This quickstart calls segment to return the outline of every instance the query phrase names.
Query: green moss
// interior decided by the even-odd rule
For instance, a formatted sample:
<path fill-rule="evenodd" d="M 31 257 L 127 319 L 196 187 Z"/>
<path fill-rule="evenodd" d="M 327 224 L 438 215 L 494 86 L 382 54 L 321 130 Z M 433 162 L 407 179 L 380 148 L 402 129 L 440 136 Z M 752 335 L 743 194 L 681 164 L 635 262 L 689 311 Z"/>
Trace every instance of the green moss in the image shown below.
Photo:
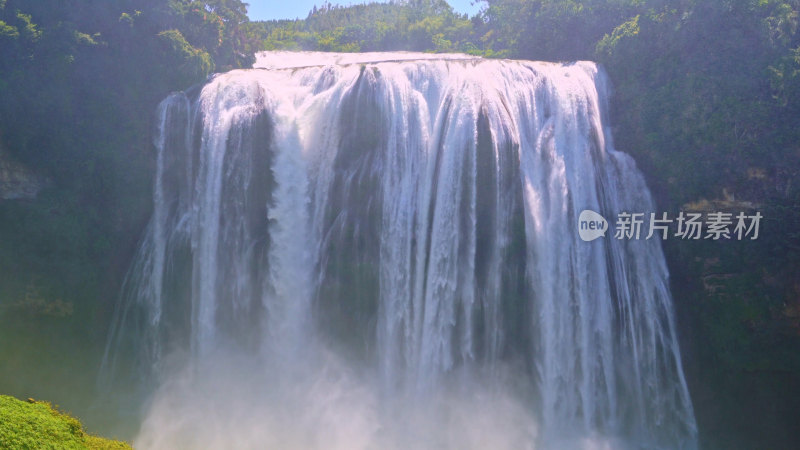
<path fill-rule="evenodd" d="M 13 397 L 0 395 L 0 448 L 27 449 L 131 449 L 130 445 L 125 442 L 110 440 L 87 434 L 79 420 L 67 414 L 60 412 L 49 403 L 30 399 L 26 402 Z"/>

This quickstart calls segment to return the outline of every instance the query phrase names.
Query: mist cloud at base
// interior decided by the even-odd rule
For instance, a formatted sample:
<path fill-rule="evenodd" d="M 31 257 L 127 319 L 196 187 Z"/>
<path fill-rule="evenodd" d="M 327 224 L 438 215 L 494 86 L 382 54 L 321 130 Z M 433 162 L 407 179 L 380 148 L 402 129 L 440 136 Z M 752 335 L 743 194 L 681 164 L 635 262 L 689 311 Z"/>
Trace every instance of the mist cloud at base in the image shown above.
<path fill-rule="evenodd" d="M 380 386 L 373 371 L 355 368 L 328 350 L 317 349 L 294 361 L 275 361 L 266 356 L 254 358 L 241 352 L 217 351 L 197 362 L 192 362 L 167 372 L 147 407 L 140 431 L 134 442 L 137 449 L 197 449 L 210 448 L 249 449 L 254 448 L 357 450 L 362 449 L 446 448 L 471 449 L 532 449 L 536 436 L 536 420 L 510 386 L 457 378 L 436 391 L 411 393 L 389 392 Z"/>

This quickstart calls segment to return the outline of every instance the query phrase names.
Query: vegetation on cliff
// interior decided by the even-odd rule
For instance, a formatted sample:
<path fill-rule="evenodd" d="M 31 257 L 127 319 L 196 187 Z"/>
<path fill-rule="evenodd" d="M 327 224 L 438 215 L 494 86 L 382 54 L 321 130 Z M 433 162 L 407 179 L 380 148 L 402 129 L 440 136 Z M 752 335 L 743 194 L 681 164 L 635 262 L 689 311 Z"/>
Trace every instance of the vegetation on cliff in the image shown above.
<path fill-rule="evenodd" d="M 247 66 L 254 60 L 243 30 L 247 23 L 244 4 L 237 0 L 194 1 L 172 0 L 110 0 L 104 1 L 0 0 L 0 150 L 7 159 L 50 181 L 34 199 L 0 200 L 0 342 L 14 344 L 0 346 L 0 391 L 25 397 L 32 395 L 69 405 L 90 423 L 107 419 L 86 416 L 111 313 L 129 260 L 149 216 L 153 167 L 152 130 L 156 105 L 169 93 L 202 81 L 212 72 Z"/>

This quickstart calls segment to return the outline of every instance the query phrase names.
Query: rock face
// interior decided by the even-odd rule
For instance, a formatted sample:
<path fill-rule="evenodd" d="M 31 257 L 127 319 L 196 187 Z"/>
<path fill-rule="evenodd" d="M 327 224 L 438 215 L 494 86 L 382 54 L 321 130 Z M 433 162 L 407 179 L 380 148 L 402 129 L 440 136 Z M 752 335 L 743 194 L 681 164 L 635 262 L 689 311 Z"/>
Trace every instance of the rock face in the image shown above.
<path fill-rule="evenodd" d="M 34 199 L 40 191 L 51 182 L 45 177 L 34 172 L 25 166 L 15 161 L 0 147 L 0 200 L 25 199 Z"/>

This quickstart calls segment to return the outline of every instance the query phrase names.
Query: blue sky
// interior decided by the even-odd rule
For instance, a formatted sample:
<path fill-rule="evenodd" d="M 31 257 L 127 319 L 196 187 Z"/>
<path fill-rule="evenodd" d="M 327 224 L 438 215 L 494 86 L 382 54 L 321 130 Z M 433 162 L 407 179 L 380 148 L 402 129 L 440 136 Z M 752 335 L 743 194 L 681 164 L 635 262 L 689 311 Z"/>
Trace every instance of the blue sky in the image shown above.
<path fill-rule="evenodd" d="M 249 4 L 248 11 L 248 16 L 252 20 L 288 19 L 305 18 L 314 5 L 322 5 L 326 0 L 244 0 Z M 448 3 L 458 12 L 463 13 L 467 13 L 471 16 L 481 9 L 482 2 L 474 0 L 448 0 Z M 331 0 L 330 4 L 338 4 L 347 5 L 352 4 L 367 3 L 375 0 Z M 477 3 L 474 5 L 469 5 L 472 3 Z"/>

